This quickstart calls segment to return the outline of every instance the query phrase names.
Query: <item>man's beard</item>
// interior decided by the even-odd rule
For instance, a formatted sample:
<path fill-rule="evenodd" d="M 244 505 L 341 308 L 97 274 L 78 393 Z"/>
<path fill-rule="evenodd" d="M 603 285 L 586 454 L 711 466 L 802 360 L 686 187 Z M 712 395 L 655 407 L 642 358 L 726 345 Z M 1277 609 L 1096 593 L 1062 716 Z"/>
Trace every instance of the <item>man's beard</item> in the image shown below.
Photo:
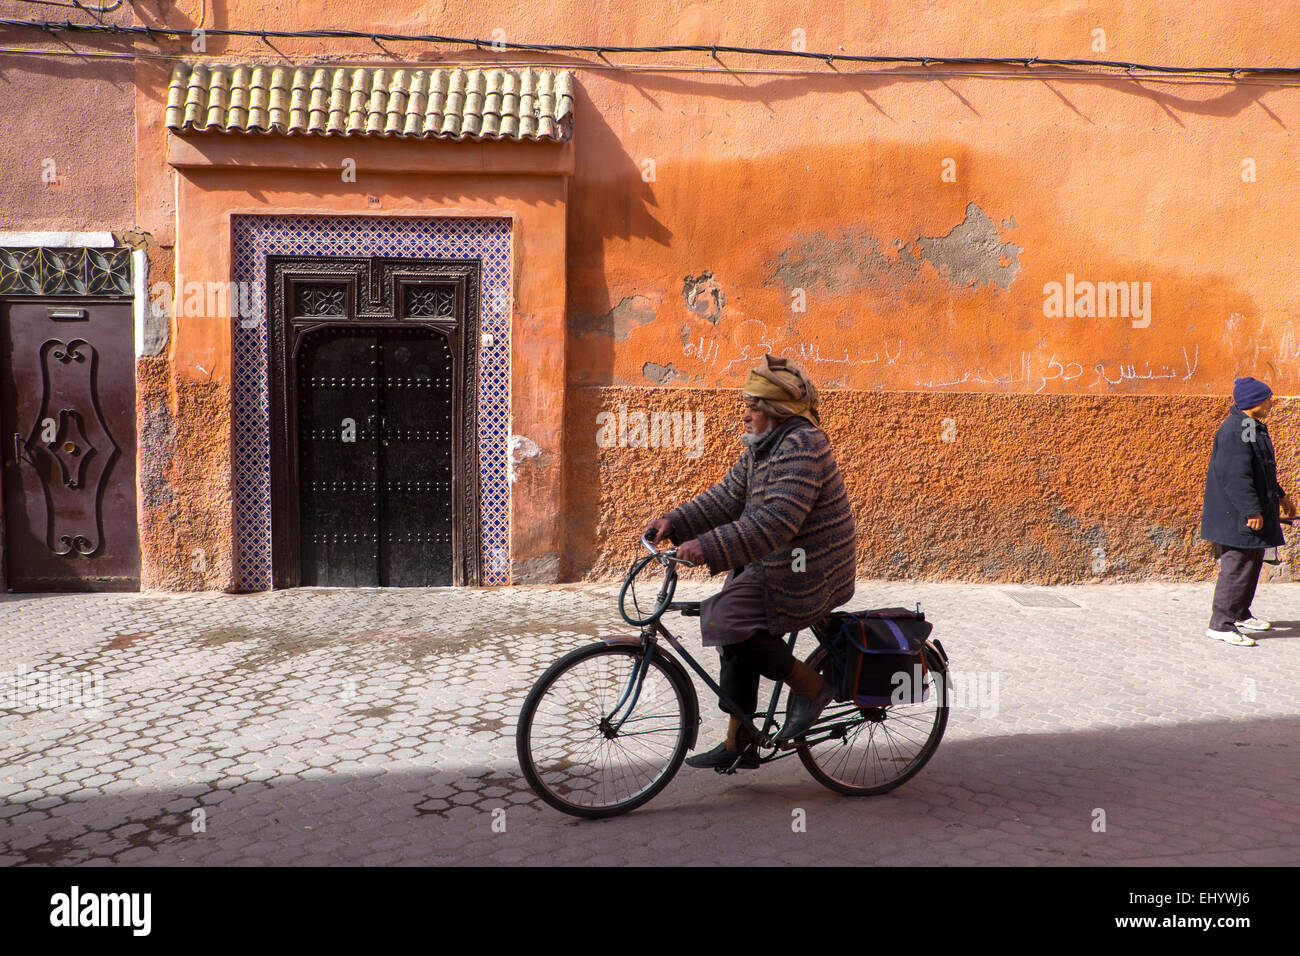
<path fill-rule="evenodd" d="M 772 430 L 773 426 L 769 426 L 764 432 L 756 433 L 743 432 L 741 436 L 742 442 L 747 446 L 754 446 L 763 440 Z"/>

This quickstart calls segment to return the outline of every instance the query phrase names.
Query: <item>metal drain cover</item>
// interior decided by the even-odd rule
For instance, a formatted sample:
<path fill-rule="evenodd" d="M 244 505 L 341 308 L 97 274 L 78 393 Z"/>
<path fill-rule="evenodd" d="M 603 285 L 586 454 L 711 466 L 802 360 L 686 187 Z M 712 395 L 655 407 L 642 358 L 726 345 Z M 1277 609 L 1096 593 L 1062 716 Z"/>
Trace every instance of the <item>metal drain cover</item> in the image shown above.
<path fill-rule="evenodd" d="M 1041 591 L 1033 589 L 1006 589 L 1002 592 L 1021 605 L 1029 607 L 1082 607 L 1076 603 L 1060 595 L 1047 591 Z"/>

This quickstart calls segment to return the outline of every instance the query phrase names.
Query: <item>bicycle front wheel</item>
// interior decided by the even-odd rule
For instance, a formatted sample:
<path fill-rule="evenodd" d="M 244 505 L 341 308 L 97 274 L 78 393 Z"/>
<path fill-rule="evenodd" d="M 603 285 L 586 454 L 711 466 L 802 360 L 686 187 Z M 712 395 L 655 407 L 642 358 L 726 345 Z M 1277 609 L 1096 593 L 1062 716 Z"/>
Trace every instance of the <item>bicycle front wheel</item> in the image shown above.
<path fill-rule="evenodd" d="M 798 756 L 813 778 L 832 790 L 849 795 L 878 795 L 893 790 L 917 774 L 936 751 L 948 720 L 947 673 L 943 658 L 927 644 L 924 650 L 928 688 L 925 702 L 910 704 L 893 704 L 882 707 L 860 707 L 851 703 L 830 705 L 808 736 L 821 739 L 798 748 Z M 824 647 L 816 649 L 807 661 L 810 667 L 823 673 L 829 668 L 829 655 Z"/>
<path fill-rule="evenodd" d="M 615 708 L 632 686 L 633 675 L 645 652 L 640 646 L 600 644 L 580 648 L 561 658 L 540 677 L 523 703 L 516 735 L 517 752 L 523 774 L 534 791 L 549 805 L 571 815 L 589 818 L 607 817 L 633 810 L 657 795 L 679 770 L 687 750 L 699 704 L 689 680 L 656 649 L 629 715 L 627 699 L 615 714 Z"/>

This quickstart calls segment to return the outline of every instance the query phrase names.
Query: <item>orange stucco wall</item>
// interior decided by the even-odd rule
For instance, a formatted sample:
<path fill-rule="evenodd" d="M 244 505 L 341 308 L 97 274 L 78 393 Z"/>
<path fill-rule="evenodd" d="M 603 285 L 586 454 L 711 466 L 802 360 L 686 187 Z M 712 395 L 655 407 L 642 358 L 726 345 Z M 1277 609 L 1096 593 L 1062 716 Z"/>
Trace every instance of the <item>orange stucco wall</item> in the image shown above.
<path fill-rule="evenodd" d="M 730 395 L 764 350 L 799 358 L 827 392 L 827 421 L 859 510 L 861 567 L 865 574 L 1047 580 L 1203 575 L 1210 566 L 1195 543 L 1206 444 L 1235 374 L 1255 374 L 1291 395 L 1299 370 L 1292 224 L 1300 219 L 1291 132 L 1300 126 L 1300 93 L 1284 79 L 1157 79 L 1077 68 L 871 66 L 732 54 L 527 54 L 399 42 L 207 38 L 207 55 L 246 60 L 323 55 L 357 64 L 542 64 L 576 70 L 572 177 L 395 173 L 344 190 L 324 172 L 173 168 L 161 119 L 169 63 L 138 60 L 136 72 L 136 222 L 184 272 L 228 279 L 228 230 L 201 231 L 233 210 L 366 211 L 365 194 L 381 194 L 384 211 L 487 210 L 517 216 L 514 431 L 535 440 L 543 454 L 521 463 L 513 522 L 515 560 L 572 576 L 609 574 L 623 564 L 629 530 L 718 476 L 739 450 Z M 410 4 L 183 0 L 172 7 L 139 6 L 138 22 L 189 27 L 343 28 L 574 43 L 712 43 L 790 48 L 800 31 L 807 50 L 895 55 L 1080 57 L 1181 65 L 1292 66 L 1300 12 L 1244 2 L 1033 4 L 996 0 L 980 4 L 722 2 L 705 4 Z M 201 486 L 228 466 L 220 435 L 228 428 L 228 334 L 216 326 L 179 326 L 160 375 L 187 436 L 169 467 Z M 703 413 L 708 445 L 703 455 L 599 445 L 597 414 L 619 408 Z M 1052 315 L 1051 283 L 1137 283 L 1144 315 Z M 1291 474 L 1289 405 L 1272 419 L 1285 485 Z M 156 583 L 188 586 L 175 557 L 154 561 Z M 196 513 L 179 525 L 222 536 Z M 189 42 L 165 41 L 161 48 L 191 57 Z M 201 583 L 222 587 L 222 570 Z"/>
<path fill-rule="evenodd" d="M 1155 575 L 1194 580 L 1214 571 L 1207 543 L 1199 540 L 1200 499 L 1211 437 L 1228 402 L 1187 396 L 1132 398 L 963 393 L 928 394 L 841 389 L 828 395 L 821 414 L 854 508 L 859 571 L 864 577 L 884 579 L 926 578 L 1055 583 L 1147 579 Z M 567 408 L 568 441 L 592 450 L 572 457 L 571 486 L 587 489 L 586 507 L 570 510 L 570 541 L 592 543 L 571 549 L 565 573 L 573 577 L 614 577 L 625 572 L 646 519 L 707 488 L 739 454 L 739 404 L 734 391 L 619 387 L 576 389 Z M 623 411 L 703 416 L 701 439 L 669 448 L 637 447 L 634 425 L 627 426 L 628 441 L 601 447 L 597 416 L 609 411 L 612 422 Z M 1293 400 L 1274 406 L 1284 422 L 1296 414 Z"/>
<path fill-rule="evenodd" d="M 69 45 L 42 31 L 0 28 L 0 108 L 4 132 L 0 139 L 0 229 L 7 231 L 110 231 L 130 229 L 134 219 L 134 71 L 131 59 L 69 56 Z M 42 19 L 58 10 L 16 0 L 0 0 L 0 19 Z M 133 22 L 128 4 L 104 16 L 104 23 L 123 25 Z"/>

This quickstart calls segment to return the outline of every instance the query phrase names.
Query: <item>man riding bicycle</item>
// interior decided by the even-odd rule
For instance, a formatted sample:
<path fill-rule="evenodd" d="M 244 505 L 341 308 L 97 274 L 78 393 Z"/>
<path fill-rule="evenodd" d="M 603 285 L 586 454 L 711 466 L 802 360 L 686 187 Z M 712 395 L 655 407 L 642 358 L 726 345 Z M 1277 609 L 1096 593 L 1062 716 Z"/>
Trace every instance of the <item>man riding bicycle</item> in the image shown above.
<path fill-rule="evenodd" d="M 854 595 L 855 529 L 850 503 L 828 438 L 819 426 L 817 390 L 804 372 L 790 361 L 767 355 L 749 375 L 743 393 L 744 450 L 737 464 L 712 488 L 651 523 L 645 534 L 652 542 L 669 535 L 681 559 L 706 564 L 712 574 L 730 570 L 721 592 L 701 603 L 702 644 L 719 648 L 721 659 L 720 687 L 746 718 L 756 713 L 759 675 L 788 684 L 792 693 L 787 720 L 777 737 L 785 742 L 803 736 L 832 698 L 835 690 L 804 662 L 796 660 L 781 635 L 810 626 Z M 707 768 L 730 767 L 751 742 L 749 732 L 733 712 L 725 741 L 709 751 L 686 759 L 688 766 Z M 758 767 L 757 755 L 747 751 L 738 767 Z"/>

